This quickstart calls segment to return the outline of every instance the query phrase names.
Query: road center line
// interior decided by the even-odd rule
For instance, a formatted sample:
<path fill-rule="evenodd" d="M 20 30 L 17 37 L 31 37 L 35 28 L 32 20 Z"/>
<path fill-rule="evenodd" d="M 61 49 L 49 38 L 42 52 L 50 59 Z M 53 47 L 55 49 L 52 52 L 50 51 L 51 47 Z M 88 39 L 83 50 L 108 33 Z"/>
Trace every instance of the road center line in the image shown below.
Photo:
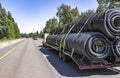
<path fill-rule="evenodd" d="M 17 44 L 15 47 L 11 49 L 1 56 L 0 55 L 0 60 L 1 60 L 7 56 L 14 51 L 17 47 Z"/>

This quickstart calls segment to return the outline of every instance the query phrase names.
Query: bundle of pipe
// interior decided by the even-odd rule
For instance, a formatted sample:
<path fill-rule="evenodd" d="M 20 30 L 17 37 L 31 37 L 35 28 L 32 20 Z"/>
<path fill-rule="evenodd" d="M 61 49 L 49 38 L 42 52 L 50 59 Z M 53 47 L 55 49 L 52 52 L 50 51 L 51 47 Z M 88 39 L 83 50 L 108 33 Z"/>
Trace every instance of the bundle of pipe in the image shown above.
<path fill-rule="evenodd" d="M 56 46 L 56 39 L 57 35 L 50 35 L 48 36 L 47 36 L 46 40 L 47 44 L 49 44 L 55 46 Z"/>
<path fill-rule="evenodd" d="M 68 24 L 63 25 L 52 29 L 51 28 L 50 34 L 61 34 L 61 30 L 62 32 L 64 29 L 64 33 L 63 31 L 64 34 L 66 30 L 67 33 L 66 29 L 67 31 Z"/>
<path fill-rule="evenodd" d="M 120 40 L 116 40 L 112 47 L 113 53 L 115 57 L 120 58 Z"/>
<path fill-rule="evenodd" d="M 85 33 L 81 33 L 77 34 L 79 33 L 75 33 L 69 34 L 66 38 L 66 35 L 64 34 L 58 36 L 54 35 L 51 36 L 55 36 L 53 37 L 55 38 L 51 37 L 51 40 L 53 40 L 53 42 L 47 40 L 47 43 L 56 44 L 54 43 L 58 44 L 59 48 L 60 41 L 62 41 L 63 49 L 68 51 L 71 52 L 72 52 L 73 47 L 74 48 L 74 52 L 87 58 L 93 61 L 98 61 L 98 60 L 100 61 L 108 56 L 110 51 L 109 52 L 110 48 L 109 46 L 110 46 L 109 40 L 105 37 L 105 36 L 100 33 L 96 32 L 83 32 Z M 48 37 L 49 39 L 51 35 L 49 35 Z"/>
<path fill-rule="evenodd" d="M 109 55 L 106 59 L 107 61 L 112 63 L 113 64 L 119 63 L 120 61 L 120 40 L 118 38 L 116 41 L 115 39 L 113 43 L 112 41 L 111 50 L 111 51 Z"/>
<path fill-rule="evenodd" d="M 50 31 L 52 32 L 49 33 L 54 34 L 60 34 L 63 29 L 64 29 L 64 32 L 62 33 L 64 33 L 68 32 L 71 27 L 74 26 L 74 27 L 71 31 L 70 33 L 76 33 L 80 31 L 82 32 L 86 32 L 90 31 L 95 32 L 100 32 L 104 34 L 108 37 L 111 38 L 115 38 L 116 36 L 120 36 L 120 11 L 114 9 L 111 9 L 104 11 L 98 14 L 96 14 L 92 16 L 90 16 L 84 17 L 80 19 L 70 23 L 71 24 L 65 24 L 67 25 L 60 26 Z"/>

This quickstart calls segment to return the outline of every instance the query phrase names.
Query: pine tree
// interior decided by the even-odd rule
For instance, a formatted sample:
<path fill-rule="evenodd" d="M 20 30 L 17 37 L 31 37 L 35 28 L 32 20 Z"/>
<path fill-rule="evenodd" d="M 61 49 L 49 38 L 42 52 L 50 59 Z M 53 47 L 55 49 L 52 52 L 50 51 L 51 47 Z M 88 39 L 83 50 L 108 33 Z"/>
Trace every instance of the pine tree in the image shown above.
<path fill-rule="evenodd" d="M 6 10 L 3 8 L 2 7 L 0 3 L 0 40 L 7 39 L 11 39 L 20 38 L 20 33 L 19 29 L 17 25 L 17 23 L 15 23 L 14 18 L 13 18 L 11 13 L 8 11 L 7 13 Z"/>

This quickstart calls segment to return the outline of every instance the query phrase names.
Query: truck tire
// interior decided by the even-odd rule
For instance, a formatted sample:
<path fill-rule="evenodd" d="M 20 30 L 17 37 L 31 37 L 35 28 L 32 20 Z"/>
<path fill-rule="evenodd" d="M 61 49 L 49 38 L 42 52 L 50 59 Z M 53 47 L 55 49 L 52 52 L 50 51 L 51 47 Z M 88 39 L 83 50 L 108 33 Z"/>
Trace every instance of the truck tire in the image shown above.
<path fill-rule="evenodd" d="M 59 57 L 62 61 L 62 53 L 63 52 L 59 51 Z"/>
<path fill-rule="evenodd" d="M 60 53 L 62 53 L 61 56 L 63 58 L 61 58 L 63 62 L 67 62 L 68 60 L 68 56 L 66 55 L 62 52 Z"/>
<path fill-rule="evenodd" d="M 47 48 L 47 47 L 45 43 L 43 43 L 43 47 Z"/>

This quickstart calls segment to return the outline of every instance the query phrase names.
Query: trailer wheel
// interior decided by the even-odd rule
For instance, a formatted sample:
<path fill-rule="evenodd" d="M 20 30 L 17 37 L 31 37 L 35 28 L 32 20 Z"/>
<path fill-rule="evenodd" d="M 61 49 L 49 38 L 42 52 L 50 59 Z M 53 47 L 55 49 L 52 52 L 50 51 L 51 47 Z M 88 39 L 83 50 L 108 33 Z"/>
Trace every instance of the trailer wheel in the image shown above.
<path fill-rule="evenodd" d="M 45 44 L 43 42 L 43 47 L 45 47 Z"/>
<path fill-rule="evenodd" d="M 62 61 L 62 53 L 63 52 L 59 51 L 59 57 Z"/>
<path fill-rule="evenodd" d="M 46 47 L 45 43 L 43 43 L 43 47 Z"/>
<path fill-rule="evenodd" d="M 61 58 L 63 62 L 67 62 L 68 61 L 68 57 L 69 56 L 65 55 L 62 51 Z"/>

